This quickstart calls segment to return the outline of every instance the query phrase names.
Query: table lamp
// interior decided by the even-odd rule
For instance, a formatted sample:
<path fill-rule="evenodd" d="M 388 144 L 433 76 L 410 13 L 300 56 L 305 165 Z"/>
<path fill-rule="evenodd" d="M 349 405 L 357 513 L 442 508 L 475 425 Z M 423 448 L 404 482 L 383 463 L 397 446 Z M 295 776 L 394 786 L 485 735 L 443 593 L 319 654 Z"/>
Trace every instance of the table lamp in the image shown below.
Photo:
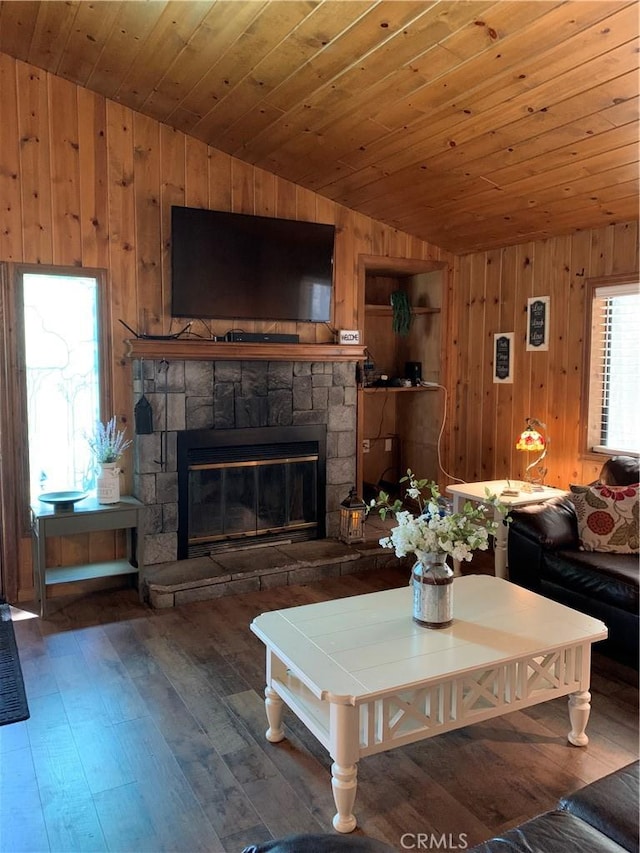
<path fill-rule="evenodd" d="M 526 426 L 516 444 L 516 449 L 524 452 L 540 454 L 534 460 L 527 465 L 525 472 L 525 479 L 524 490 L 529 492 L 542 490 L 542 485 L 548 469 L 539 465 L 547 454 L 550 441 L 546 432 L 547 426 L 535 418 L 528 417 L 526 421 Z M 538 477 L 534 479 L 532 471 L 536 467 L 538 472 Z M 538 430 L 545 430 L 544 434 Z"/>

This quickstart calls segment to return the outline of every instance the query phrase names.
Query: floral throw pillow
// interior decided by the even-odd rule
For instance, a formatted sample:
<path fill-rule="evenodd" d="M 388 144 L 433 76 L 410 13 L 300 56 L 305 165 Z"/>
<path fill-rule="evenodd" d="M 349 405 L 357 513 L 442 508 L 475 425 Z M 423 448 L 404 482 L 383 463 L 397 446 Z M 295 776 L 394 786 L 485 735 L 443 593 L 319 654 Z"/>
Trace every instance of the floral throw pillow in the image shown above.
<path fill-rule="evenodd" d="M 639 504 L 638 497 L 640 485 L 636 484 L 629 486 L 616 486 L 598 485 L 584 486 L 570 485 L 571 499 L 575 506 L 578 522 L 578 531 L 582 548 L 587 551 L 618 553 L 637 553 L 639 549 Z"/>

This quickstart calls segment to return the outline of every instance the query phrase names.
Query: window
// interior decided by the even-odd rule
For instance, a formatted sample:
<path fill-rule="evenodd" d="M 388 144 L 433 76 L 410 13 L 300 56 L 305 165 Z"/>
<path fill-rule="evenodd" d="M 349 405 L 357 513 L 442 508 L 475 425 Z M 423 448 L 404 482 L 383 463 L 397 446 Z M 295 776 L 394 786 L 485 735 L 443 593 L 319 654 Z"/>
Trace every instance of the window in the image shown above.
<path fill-rule="evenodd" d="M 111 416 L 111 348 L 108 279 L 104 270 L 39 264 L 15 264 L 0 262 L 0 578 L 0 593 L 11 600 L 18 596 L 18 572 L 24 540 L 30 529 L 29 502 L 39 495 L 42 485 L 48 490 L 86 488 L 88 467 L 83 432 L 87 424 L 92 430 L 98 411 L 102 421 Z M 38 446 L 32 453 L 31 442 Z"/>
<path fill-rule="evenodd" d="M 30 492 L 30 501 L 35 501 L 41 492 L 69 489 L 88 490 L 95 487 L 95 472 L 85 435 L 92 433 L 100 416 L 100 372 L 98 318 L 99 291 L 97 279 L 93 277 L 31 273 L 24 273 L 22 277 L 22 304 L 24 323 L 25 366 Z"/>
<path fill-rule="evenodd" d="M 21 451 L 15 473 L 20 472 L 19 503 L 22 508 L 35 501 L 43 491 L 95 489 L 95 472 L 86 435 L 93 432 L 104 411 L 108 411 L 106 395 L 110 387 L 109 357 L 104 322 L 107 317 L 108 297 L 104 272 L 92 269 L 22 265 L 14 267 L 16 332 L 15 349 L 16 354 L 13 423 L 13 432 Z"/>
<path fill-rule="evenodd" d="M 640 289 L 638 281 L 604 280 L 590 281 L 589 294 L 590 314 L 587 332 L 589 360 L 587 377 L 588 383 L 586 398 L 588 409 L 586 421 L 588 450 L 611 455 L 617 453 L 637 453 L 640 449 L 640 348 Z"/>

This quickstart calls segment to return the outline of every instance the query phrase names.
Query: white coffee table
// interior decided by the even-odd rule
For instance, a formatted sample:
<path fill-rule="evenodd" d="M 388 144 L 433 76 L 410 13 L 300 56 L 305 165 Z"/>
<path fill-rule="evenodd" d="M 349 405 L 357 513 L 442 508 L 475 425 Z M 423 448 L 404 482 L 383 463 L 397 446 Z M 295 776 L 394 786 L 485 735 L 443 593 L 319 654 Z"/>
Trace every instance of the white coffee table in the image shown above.
<path fill-rule="evenodd" d="M 537 491 L 529 492 L 524 491 L 521 483 L 507 480 L 487 481 L 449 485 L 446 490 L 453 496 L 453 512 L 459 512 L 466 501 L 482 502 L 487 496 L 487 490 L 492 494 L 499 496 L 501 502 L 507 509 L 545 502 L 551 498 L 566 495 L 566 491 L 545 486 Z M 502 523 L 504 516 L 495 508 L 493 518 L 498 524 L 495 539 L 494 560 L 496 577 L 508 579 L 507 564 L 507 552 L 508 526 Z M 519 490 L 518 495 L 507 496 L 502 494 L 504 489 L 515 485 Z M 459 575 L 459 564 L 455 565 L 455 574 Z"/>
<path fill-rule="evenodd" d="M 454 621 L 448 629 L 430 630 L 412 622 L 412 594 L 408 587 L 263 613 L 254 620 L 250 628 L 266 645 L 266 688 L 267 740 L 277 742 L 285 737 L 282 721 L 283 700 L 327 749 L 332 759 L 332 786 L 337 811 L 332 823 L 339 832 L 351 832 L 357 824 L 353 812 L 357 783 L 358 759 L 568 694 L 571 729 L 567 739 L 577 747 L 588 743 L 585 731 L 590 709 L 590 676 L 591 644 L 608 636 L 605 624 L 501 579 L 472 575 L 454 580 Z"/>

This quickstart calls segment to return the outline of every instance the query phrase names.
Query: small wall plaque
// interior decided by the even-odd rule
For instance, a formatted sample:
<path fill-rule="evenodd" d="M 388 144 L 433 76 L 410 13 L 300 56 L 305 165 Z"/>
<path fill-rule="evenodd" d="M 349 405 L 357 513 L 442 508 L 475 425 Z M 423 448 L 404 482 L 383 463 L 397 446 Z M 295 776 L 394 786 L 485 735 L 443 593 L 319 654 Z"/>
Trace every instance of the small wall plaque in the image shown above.
<path fill-rule="evenodd" d="M 513 384 L 512 368 L 514 333 L 498 333 L 494 335 L 494 369 L 493 382 L 498 383 Z"/>
<path fill-rule="evenodd" d="M 548 351 L 549 313 L 550 296 L 529 298 L 527 305 L 527 334 L 526 351 Z"/>

